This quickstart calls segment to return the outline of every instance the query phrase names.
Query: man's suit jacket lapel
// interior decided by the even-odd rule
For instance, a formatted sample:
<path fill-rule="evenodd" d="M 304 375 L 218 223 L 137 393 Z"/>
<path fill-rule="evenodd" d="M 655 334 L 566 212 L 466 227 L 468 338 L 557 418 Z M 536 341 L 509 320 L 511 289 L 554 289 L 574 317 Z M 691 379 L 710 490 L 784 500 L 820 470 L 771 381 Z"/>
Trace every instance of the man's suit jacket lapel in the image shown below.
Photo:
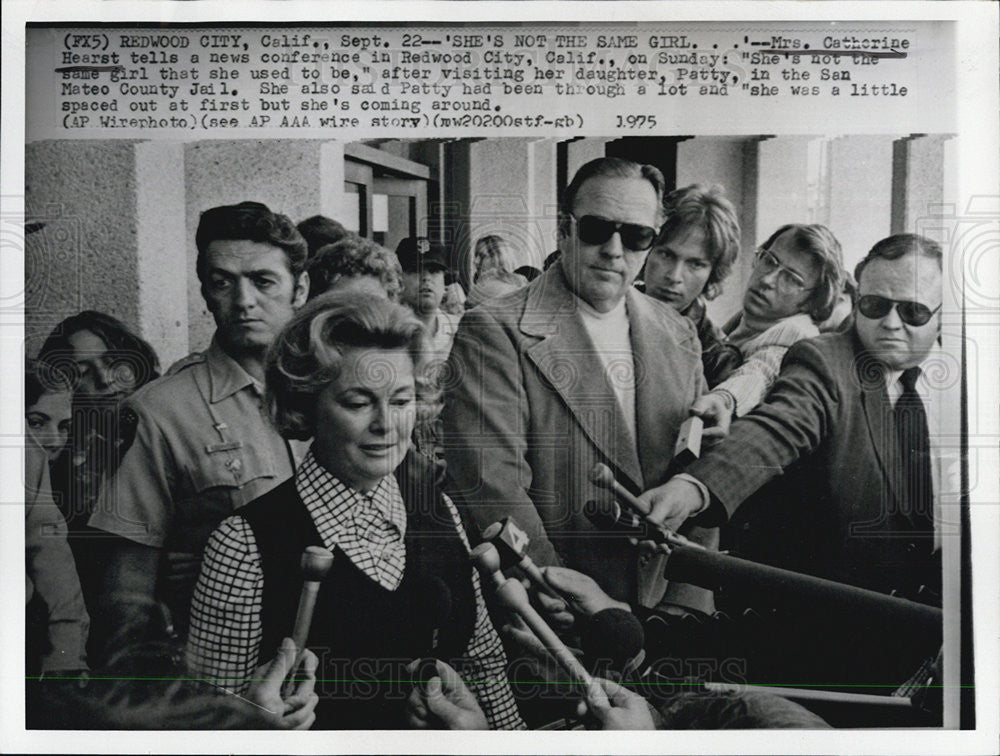
<path fill-rule="evenodd" d="M 575 297 L 566 286 L 560 266 L 556 265 L 546 272 L 529 294 L 520 323 L 522 333 L 541 339 L 526 349 L 527 356 L 565 403 L 573 417 L 591 441 L 608 459 L 616 473 L 623 473 L 638 490 L 642 490 L 642 471 L 633 441 L 629 436 L 623 411 L 606 378 L 603 365 L 579 315 Z"/>
<path fill-rule="evenodd" d="M 672 423 L 664 416 L 682 414 L 688 408 L 672 407 L 672 403 L 682 403 L 691 390 L 677 382 L 689 380 L 691 369 L 683 364 L 683 355 L 679 352 L 676 335 L 668 329 L 665 316 L 638 292 L 629 290 L 627 302 L 636 375 L 636 403 L 637 443 L 643 477 L 642 490 L 662 483 L 673 453 L 665 440 Z"/>

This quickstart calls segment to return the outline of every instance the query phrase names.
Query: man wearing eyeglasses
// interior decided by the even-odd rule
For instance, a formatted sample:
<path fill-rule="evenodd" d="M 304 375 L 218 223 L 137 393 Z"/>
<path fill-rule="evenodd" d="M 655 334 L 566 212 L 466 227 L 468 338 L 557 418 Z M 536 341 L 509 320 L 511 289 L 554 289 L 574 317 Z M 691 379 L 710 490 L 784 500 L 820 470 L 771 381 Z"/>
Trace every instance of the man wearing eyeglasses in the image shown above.
<path fill-rule="evenodd" d="M 739 350 L 743 360 L 723 381 L 713 385 L 713 391 L 699 400 L 698 408 L 715 406 L 720 413 L 724 409 L 737 417 L 745 415 L 762 400 L 776 379 L 787 350 L 798 341 L 820 335 L 818 325 L 828 318 L 843 287 L 843 264 L 840 244 L 829 229 L 821 225 L 787 224 L 776 230 L 760 247 L 744 296 L 742 310 L 724 327 L 725 345 Z"/>
<path fill-rule="evenodd" d="M 636 493 L 665 482 L 679 426 L 688 416 L 691 405 L 705 390 L 698 339 L 693 325 L 668 305 L 636 291 L 631 284 L 642 267 L 660 224 L 664 179 L 655 167 L 606 157 L 584 164 L 567 187 L 559 219 L 560 260 L 525 288 L 469 311 L 460 324 L 450 359 L 451 384 L 443 414 L 447 468 L 479 529 L 510 516 L 529 536 L 528 554 L 539 565 L 565 565 L 593 576 L 607 593 L 620 600 L 654 603 L 663 595 L 662 570 L 647 564 L 648 572 L 641 573 L 637 553 L 619 538 L 602 538 L 583 514 L 585 502 L 606 495 L 590 482 L 587 475 L 596 461 L 611 466 L 621 483 Z"/>
<path fill-rule="evenodd" d="M 929 371 L 940 330 L 942 251 L 935 242 L 914 234 L 900 234 L 879 241 L 856 268 L 859 294 L 853 329 L 799 342 L 788 351 L 779 377 L 765 401 L 745 417 L 733 423 L 729 437 L 664 485 L 647 491 L 640 497 L 652 506 L 652 519 L 676 527 L 695 515 L 703 522 L 739 521 L 743 540 L 738 549 L 745 556 L 791 569 L 874 590 L 932 602 L 939 601 L 940 565 L 933 515 L 946 469 L 939 454 L 935 371 Z"/>

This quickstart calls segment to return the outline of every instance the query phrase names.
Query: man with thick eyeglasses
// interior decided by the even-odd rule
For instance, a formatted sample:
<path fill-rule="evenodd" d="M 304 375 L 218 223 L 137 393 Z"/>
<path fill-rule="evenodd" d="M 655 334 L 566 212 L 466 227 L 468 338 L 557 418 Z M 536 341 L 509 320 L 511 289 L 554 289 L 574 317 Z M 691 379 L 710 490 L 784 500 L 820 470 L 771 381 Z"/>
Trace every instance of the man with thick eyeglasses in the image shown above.
<path fill-rule="evenodd" d="M 744 296 L 742 310 L 723 327 L 724 344 L 740 351 L 741 363 L 724 380 L 714 385 L 712 392 L 699 400 L 696 409 L 714 408 L 716 412 L 728 411 L 737 417 L 745 415 L 762 400 L 776 379 L 787 350 L 798 341 L 820 335 L 818 325 L 828 318 L 843 287 L 844 274 L 840 244 L 829 229 L 821 225 L 786 224 L 776 231 L 760 246 Z"/>
<path fill-rule="evenodd" d="M 474 523 L 480 528 L 510 516 L 529 536 L 528 554 L 538 565 L 567 565 L 594 577 L 606 592 L 619 600 L 657 602 L 664 592 L 662 569 L 647 562 L 641 571 L 638 556 L 623 539 L 603 538 L 583 514 L 586 501 L 606 495 L 590 482 L 588 474 L 596 461 L 610 465 L 623 485 L 637 493 L 666 481 L 678 430 L 696 399 L 705 391 L 699 344 L 693 325 L 666 304 L 646 296 L 632 286 L 659 229 L 664 179 L 656 167 L 606 157 L 584 164 L 567 187 L 560 213 L 559 236 L 560 260 L 527 287 L 467 312 L 459 327 L 450 359 L 451 386 L 444 401 L 445 453 L 451 475 Z M 666 600 L 688 601 L 690 596 L 678 585 Z"/>
<path fill-rule="evenodd" d="M 640 496 L 653 507 L 652 519 L 675 527 L 690 517 L 716 523 L 731 518 L 740 539 L 737 550 L 751 558 L 874 590 L 939 602 L 940 564 L 934 513 L 949 470 L 939 449 L 940 361 L 934 357 L 941 326 L 942 250 L 936 242 L 913 234 L 900 234 L 879 241 L 855 269 L 859 292 L 854 329 L 802 341 L 788 351 L 779 378 L 765 401 L 745 417 L 733 423 L 729 437 L 671 481 Z"/>

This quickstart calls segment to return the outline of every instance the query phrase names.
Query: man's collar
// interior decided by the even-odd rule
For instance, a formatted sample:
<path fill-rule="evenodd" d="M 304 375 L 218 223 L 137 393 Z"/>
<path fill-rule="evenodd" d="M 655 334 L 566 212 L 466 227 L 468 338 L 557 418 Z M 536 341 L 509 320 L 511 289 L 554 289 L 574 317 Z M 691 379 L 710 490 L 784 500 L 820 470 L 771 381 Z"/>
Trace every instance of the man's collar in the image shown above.
<path fill-rule="evenodd" d="M 214 404 L 248 387 L 252 388 L 259 394 L 263 394 L 263 386 L 251 376 L 231 357 L 225 352 L 219 343 L 217 335 L 214 335 L 206 355 L 206 359 L 210 380 L 210 402 Z"/>

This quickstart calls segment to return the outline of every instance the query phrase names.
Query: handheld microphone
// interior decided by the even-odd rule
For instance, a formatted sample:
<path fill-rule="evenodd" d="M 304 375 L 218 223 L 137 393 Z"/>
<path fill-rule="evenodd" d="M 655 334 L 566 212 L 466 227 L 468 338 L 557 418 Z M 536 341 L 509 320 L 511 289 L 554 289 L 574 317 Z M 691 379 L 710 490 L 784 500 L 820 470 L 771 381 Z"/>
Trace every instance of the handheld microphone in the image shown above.
<path fill-rule="evenodd" d="M 542 573 L 527 553 L 529 539 L 527 535 L 509 516 L 502 520 L 494 523 L 484 530 L 482 536 L 485 541 L 493 544 L 498 552 L 502 568 L 506 570 L 512 567 L 519 567 L 539 590 L 552 598 L 566 600 L 546 582 Z"/>
<path fill-rule="evenodd" d="M 650 522 L 631 512 L 626 511 L 616 502 L 589 500 L 584 507 L 584 514 L 590 522 L 600 529 L 607 530 L 640 540 L 650 540 L 656 543 L 662 543 L 672 547 L 682 546 L 704 551 L 708 550 L 702 545 L 694 542 L 674 532 Z"/>
<path fill-rule="evenodd" d="M 571 680 L 581 686 L 595 696 L 607 698 L 600 686 L 595 684 L 591 676 L 576 657 L 531 605 L 525 587 L 515 578 L 508 578 L 497 590 L 497 596 L 507 610 L 521 617 L 542 644 L 570 676 Z"/>
<path fill-rule="evenodd" d="M 431 625 L 430 652 L 436 652 L 440 644 L 441 628 L 444 623 L 449 621 L 452 613 L 452 597 L 450 589 L 443 579 L 435 575 L 426 578 L 423 582 L 421 593 L 422 597 L 418 599 L 421 603 L 420 609 L 422 614 L 429 618 Z"/>
<path fill-rule="evenodd" d="M 597 463 L 592 468 L 589 476 L 592 483 L 598 487 L 613 493 L 616 498 L 637 513 L 644 517 L 650 515 L 650 508 L 643 503 L 616 480 L 612 471 L 608 466 L 602 463 Z"/>
<path fill-rule="evenodd" d="M 685 466 L 699 458 L 703 436 L 704 422 L 700 416 L 692 415 L 685 420 L 680 426 L 677 440 L 675 445 L 673 458 L 678 463 Z"/>
<path fill-rule="evenodd" d="M 628 507 L 634 512 L 644 518 L 649 516 L 651 510 L 634 495 L 618 483 L 609 467 L 601 463 L 597 463 L 591 470 L 590 477 L 592 483 L 601 488 L 612 492 L 619 501 Z M 665 535 L 665 542 L 673 546 L 685 546 L 696 549 L 707 550 L 700 544 L 696 543 L 673 531 L 659 526 L 655 526 Z"/>
<path fill-rule="evenodd" d="M 432 575 L 422 581 L 415 599 L 421 615 L 428 618 L 430 622 L 430 632 L 429 655 L 420 659 L 413 673 L 413 684 L 417 686 L 423 694 L 427 693 L 427 684 L 431 678 L 439 674 L 436 664 L 436 653 L 440 646 L 442 625 L 450 620 L 452 612 L 452 594 L 447 584 L 440 576 Z"/>
<path fill-rule="evenodd" d="M 289 670 L 289 677 L 285 684 L 285 695 L 289 695 L 292 687 L 292 677 L 300 662 L 307 640 L 312 621 L 316 600 L 321 583 L 326 577 L 333 564 L 333 554 L 326 548 L 313 545 L 306 548 L 301 556 L 300 565 L 303 575 L 303 583 L 292 634 L 292 638 L 296 649 L 296 660 Z"/>
<path fill-rule="evenodd" d="M 471 551 L 470 555 L 480 573 L 492 579 L 495 588 L 498 588 L 505 583 L 506 578 L 501 571 L 501 559 L 496 547 L 491 543 L 485 542 L 478 545 Z"/>
<path fill-rule="evenodd" d="M 671 548 L 665 569 L 666 578 L 712 590 L 725 589 L 763 606 L 787 607 L 797 611 L 805 606 L 820 607 L 880 619 L 908 629 L 908 633 L 939 637 L 942 625 L 942 613 L 940 609 L 866 589 L 739 558 L 700 547 L 694 548 L 675 540 L 680 537 L 625 512 L 614 503 L 588 502 L 585 508 L 586 517 L 598 527 L 641 539 L 667 543 Z"/>
<path fill-rule="evenodd" d="M 581 628 L 580 637 L 581 647 L 593 673 L 598 676 L 607 677 L 609 672 L 615 672 L 624 680 L 630 679 L 641 668 L 645 659 L 645 634 L 641 624 L 635 615 L 624 609 L 613 607 L 601 611 L 588 618 Z"/>

